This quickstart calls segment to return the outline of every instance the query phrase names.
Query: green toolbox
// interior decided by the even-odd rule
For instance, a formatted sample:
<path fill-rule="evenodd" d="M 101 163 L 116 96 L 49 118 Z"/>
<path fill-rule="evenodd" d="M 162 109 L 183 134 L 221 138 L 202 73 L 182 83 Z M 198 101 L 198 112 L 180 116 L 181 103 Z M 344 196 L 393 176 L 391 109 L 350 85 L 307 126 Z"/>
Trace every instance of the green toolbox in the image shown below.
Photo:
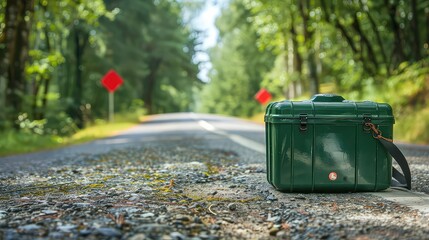
<path fill-rule="evenodd" d="M 394 118 L 392 112 L 392 108 L 387 104 L 368 101 L 358 102 L 345 100 L 342 96 L 330 94 L 317 94 L 311 100 L 303 101 L 283 101 L 270 103 L 267 107 L 265 117 L 267 174 L 268 182 L 278 190 L 285 192 L 338 192 L 379 191 L 388 188 L 392 185 L 411 188 L 411 177 L 408 165 L 404 157 L 392 142 Z M 403 174 L 392 167 L 392 156 L 396 159 L 402 170 Z"/>

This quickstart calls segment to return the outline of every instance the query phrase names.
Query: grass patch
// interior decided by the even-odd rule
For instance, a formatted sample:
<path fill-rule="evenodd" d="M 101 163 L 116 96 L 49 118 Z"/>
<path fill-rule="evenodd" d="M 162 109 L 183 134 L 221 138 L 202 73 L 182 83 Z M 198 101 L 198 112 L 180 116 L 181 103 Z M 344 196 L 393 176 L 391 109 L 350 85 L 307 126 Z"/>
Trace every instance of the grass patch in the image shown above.
<path fill-rule="evenodd" d="M 110 123 L 103 121 L 97 121 L 93 124 L 81 130 L 69 137 L 61 137 L 53 135 L 41 135 L 21 132 L 13 130 L 8 130 L 0 133 L 2 137 L 0 139 L 0 156 L 4 156 L 16 154 L 28 153 L 43 150 L 53 149 L 70 145 L 82 143 L 114 135 L 121 131 L 137 125 L 139 121 L 136 119 L 131 119 L 127 116 L 124 117 L 118 116 L 116 122 Z"/>
<path fill-rule="evenodd" d="M 264 123 L 264 118 L 265 114 L 266 113 L 263 112 L 259 113 L 249 118 L 249 120 L 255 122 L 260 123 Z"/>
<path fill-rule="evenodd" d="M 123 130 L 127 129 L 136 125 L 136 122 L 120 122 L 110 123 L 100 122 L 96 124 L 83 129 L 70 137 L 65 139 L 65 142 L 72 143 L 80 143 L 90 141 L 96 139 L 112 136 Z"/>
<path fill-rule="evenodd" d="M 425 108 L 412 112 L 411 114 L 398 117 L 396 117 L 396 122 L 394 126 L 394 138 L 403 141 L 407 142 L 425 144 L 429 144 L 429 108 Z"/>

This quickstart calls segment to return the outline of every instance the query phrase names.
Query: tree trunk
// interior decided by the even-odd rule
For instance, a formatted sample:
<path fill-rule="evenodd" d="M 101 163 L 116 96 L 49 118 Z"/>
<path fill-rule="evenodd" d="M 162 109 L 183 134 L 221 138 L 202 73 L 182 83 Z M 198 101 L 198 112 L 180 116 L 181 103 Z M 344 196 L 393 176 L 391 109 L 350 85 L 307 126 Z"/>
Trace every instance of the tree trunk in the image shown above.
<path fill-rule="evenodd" d="M 365 46 L 367 50 L 367 56 L 366 60 L 364 60 L 364 64 L 365 63 L 369 62 L 367 60 L 371 61 L 374 64 L 372 64 L 375 68 L 375 69 L 367 67 L 372 71 L 371 75 L 373 75 L 377 72 L 378 66 L 378 62 L 371 43 L 361 29 L 357 14 L 355 12 L 353 24 L 352 25 L 355 30 L 358 34 L 361 40 L 362 44 L 361 50 L 362 52 L 361 56 L 363 60 L 364 59 L 363 55 L 364 47 Z"/>
<path fill-rule="evenodd" d="M 412 17 L 411 24 L 411 29 L 413 37 L 414 42 L 412 45 L 413 49 L 413 53 L 414 59 L 415 60 L 417 61 L 421 59 L 420 48 L 421 50 L 420 40 L 420 36 L 418 20 L 417 0 L 411 0 L 411 8 L 413 19 Z"/>
<path fill-rule="evenodd" d="M 317 72 L 317 68 L 314 51 L 314 47 L 311 43 L 314 33 L 313 31 L 309 29 L 308 23 L 309 19 L 309 14 L 308 10 L 309 6 L 309 1 L 303 0 L 298 0 L 299 9 L 300 11 L 303 23 L 304 39 L 305 46 L 308 48 L 307 57 L 309 72 L 310 85 L 309 90 L 312 95 L 316 94 L 320 92 L 320 86 Z"/>
<path fill-rule="evenodd" d="M 396 68 L 398 64 L 402 62 L 405 58 L 405 55 L 403 49 L 401 32 L 399 24 L 396 19 L 397 9 L 397 4 L 396 0 L 392 5 L 389 0 L 384 0 L 386 6 L 387 6 L 391 24 L 391 28 L 394 35 L 394 44 L 392 54 L 392 58 L 393 68 Z"/>
<path fill-rule="evenodd" d="M 83 128 L 84 126 L 83 113 L 81 107 L 82 103 L 83 83 L 82 85 L 83 61 L 83 55 L 86 45 L 88 41 L 89 34 L 80 29 L 77 25 L 74 29 L 74 36 L 75 53 L 74 51 L 75 57 L 75 83 L 73 87 L 72 95 L 73 101 L 72 106 L 70 106 L 68 113 L 74 120 L 78 128 Z"/>
<path fill-rule="evenodd" d="M 371 27 L 376 37 L 377 43 L 380 49 L 383 62 L 385 66 L 387 75 L 389 76 L 391 75 L 390 68 L 390 63 L 387 58 L 387 57 L 382 40 L 379 32 L 377 28 L 377 25 L 369 10 L 365 10 L 362 0 L 359 1 L 361 8 L 361 9 L 365 11 L 368 18 L 370 22 Z"/>
<path fill-rule="evenodd" d="M 34 119 L 38 119 L 39 112 L 38 111 L 37 106 L 38 94 L 40 89 L 40 85 L 41 85 L 35 78 L 33 81 L 33 89 L 32 108 L 32 116 Z"/>
<path fill-rule="evenodd" d="M 34 0 L 7 0 L 6 5 L 5 20 L 4 41 L 6 44 L 6 49 L 2 55 L 1 64 L 6 72 L 7 81 L 6 88 L 6 100 L 5 104 L 11 110 L 8 116 L 9 121 L 13 122 L 17 116 L 23 109 L 23 98 L 25 87 L 25 66 L 28 55 L 29 39 L 31 24 L 31 20 L 34 9 Z"/>
<path fill-rule="evenodd" d="M 302 76 L 301 78 L 302 72 L 302 68 L 303 62 L 301 54 L 299 52 L 299 47 L 297 39 L 297 33 L 294 25 L 294 22 L 292 22 L 291 31 L 290 31 L 292 35 L 292 39 L 293 59 L 293 72 L 299 76 L 299 80 L 301 83 L 302 86 Z"/>
<path fill-rule="evenodd" d="M 143 97 L 142 96 L 144 103 L 145 107 L 149 114 L 153 114 L 154 113 L 153 108 L 153 94 L 155 86 L 157 72 L 161 64 L 162 60 L 163 59 L 153 59 L 149 64 L 149 69 L 150 71 L 148 75 L 145 79 L 144 90 L 143 92 L 145 93 Z"/>
<path fill-rule="evenodd" d="M 40 110 L 39 119 L 43 119 L 45 116 L 46 109 L 47 105 L 47 97 L 49 90 L 49 85 L 51 81 L 51 74 L 49 74 L 49 76 L 45 78 L 43 78 L 44 84 L 42 99 L 42 105 Z M 45 35 L 46 49 L 50 54 L 51 51 L 51 47 L 49 35 L 47 29 L 45 29 L 44 34 Z"/>

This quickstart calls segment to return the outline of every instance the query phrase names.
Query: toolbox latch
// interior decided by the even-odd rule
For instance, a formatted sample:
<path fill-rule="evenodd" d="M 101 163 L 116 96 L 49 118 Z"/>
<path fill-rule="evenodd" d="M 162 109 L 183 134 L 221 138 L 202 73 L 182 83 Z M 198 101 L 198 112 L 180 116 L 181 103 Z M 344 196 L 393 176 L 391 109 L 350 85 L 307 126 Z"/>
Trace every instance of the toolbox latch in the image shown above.
<path fill-rule="evenodd" d="M 366 123 L 371 123 L 371 115 L 369 114 L 363 114 L 364 123 L 363 124 L 363 128 L 365 131 L 369 131 L 372 129 L 366 125 L 368 124 Z"/>
<path fill-rule="evenodd" d="M 307 129 L 308 114 L 300 114 L 299 117 L 300 123 L 300 127 L 299 127 L 301 131 L 306 131 Z"/>

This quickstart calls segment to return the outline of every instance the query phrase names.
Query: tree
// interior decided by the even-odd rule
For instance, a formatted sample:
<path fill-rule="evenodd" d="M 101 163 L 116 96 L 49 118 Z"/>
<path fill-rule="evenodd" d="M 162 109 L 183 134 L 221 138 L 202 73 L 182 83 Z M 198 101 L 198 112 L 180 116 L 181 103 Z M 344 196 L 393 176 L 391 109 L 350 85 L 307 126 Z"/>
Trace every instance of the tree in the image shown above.
<path fill-rule="evenodd" d="M 7 119 L 12 122 L 14 121 L 18 114 L 22 110 L 24 90 L 26 86 L 25 77 L 25 67 L 28 56 L 29 39 L 34 7 L 34 0 L 7 0 L 5 7 L 5 14 L 4 16 L 5 26 L 0 38 L 1 44 L 0 58 L 1 68 L 1 72 L 6 73 L 7 84 L 6 85 L 6 100 L 5 105 L 8 109 L 7 113 L 8 113 Z"/>
<path fill-rule="evenodd" d="M 251 12 L 245 7 L 241 1 L 234 0 L 230 2 L 229 6 L 223 10 L 221 15 L 216 22 L 218 28 L 220 33 L 220 40 L 215 48 L 210 50 L 210 56 L 213 66 L 213 68 L 210 74 L 211 81 L 205 88 L 201 97 L 203 111 L 235 115 L 238 116 L 250 116 L 261 109 L 253 97 L 258 90 L 263 79 L 263 74 L 267 72 L 273 62 L 272 54 L 268 51 L 260 51 L 257 45 L 259 36 L 252 27 L 250 20 Z"/>

